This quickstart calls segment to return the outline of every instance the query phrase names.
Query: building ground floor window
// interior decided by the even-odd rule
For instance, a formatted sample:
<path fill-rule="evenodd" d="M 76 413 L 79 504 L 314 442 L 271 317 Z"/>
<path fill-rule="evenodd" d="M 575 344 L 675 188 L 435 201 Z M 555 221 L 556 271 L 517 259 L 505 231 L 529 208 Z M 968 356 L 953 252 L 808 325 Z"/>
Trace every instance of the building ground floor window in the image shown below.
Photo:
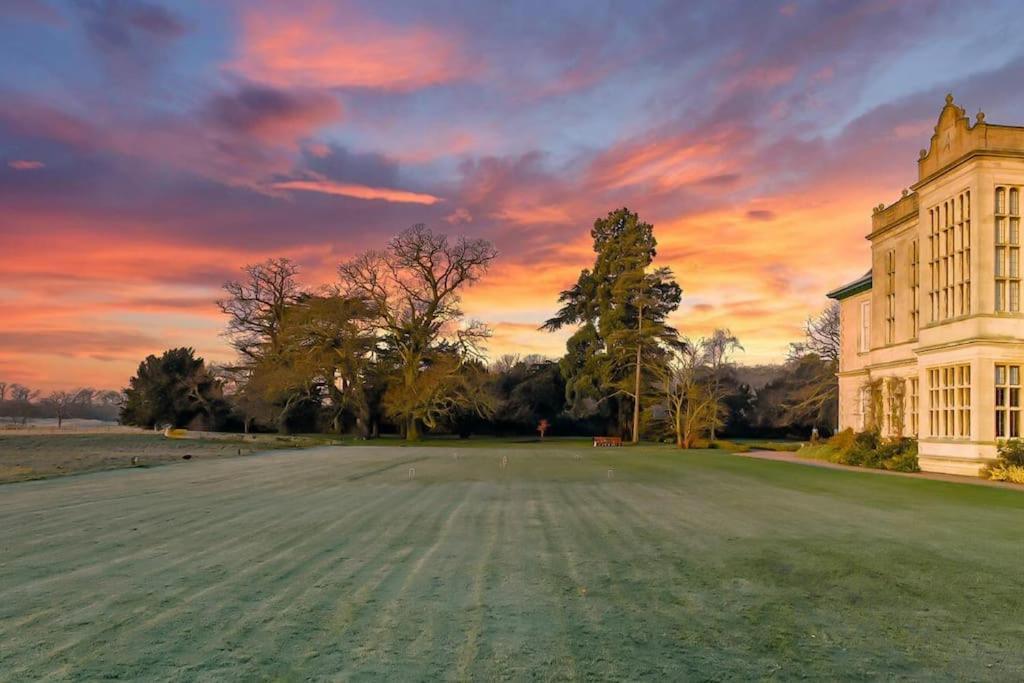
<path fill-rule="evenodd" d="M 971 437 L 971 404 L 972 400 L 971 381 L 971 366 L 966 364 L 931 368 L 928 371 L 929 409 L 929 436 L 962 439 Z"/>
<path fill-rule="evenodd" d="M 1020 365 L 998 364 L 995 367 L 995 430 L 997 438 L 1019 438 L 1021 434 L 1021 426 Z"/>

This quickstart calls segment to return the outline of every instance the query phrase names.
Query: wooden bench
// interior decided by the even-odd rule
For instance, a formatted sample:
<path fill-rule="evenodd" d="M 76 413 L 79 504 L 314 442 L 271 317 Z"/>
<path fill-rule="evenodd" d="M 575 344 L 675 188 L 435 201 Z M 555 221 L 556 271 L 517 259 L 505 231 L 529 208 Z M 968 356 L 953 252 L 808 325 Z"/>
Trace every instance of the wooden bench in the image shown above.
<path fill-rule="evenodd" d="M 593 447 L 620 447 L 622 444 L 622 439 L 619 437 L 594 437 L 593 443 Z"/>

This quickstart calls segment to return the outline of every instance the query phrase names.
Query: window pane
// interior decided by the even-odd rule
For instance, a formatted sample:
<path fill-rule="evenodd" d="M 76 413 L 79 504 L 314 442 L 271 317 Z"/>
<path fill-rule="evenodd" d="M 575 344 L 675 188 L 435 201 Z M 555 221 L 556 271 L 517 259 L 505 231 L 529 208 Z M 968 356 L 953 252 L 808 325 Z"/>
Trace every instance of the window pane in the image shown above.
<path fill-rule="evenodd" d="M 1007 241 L 1006 226 L 1006 220 L 1003 218 L 996 218 L 995 227 L 995 239 L 997 244 L 1003 244 Z"/>
<path fill-rule="evenodd" d="M 1009 384 L 1016 386 L 1019 385 L 1020 366 L 1009 366 Z"/>
<path fill-rule="evenodd" d="M 1005 423 L 1006 417 L 1006 413 L 1003 411 L 996 411 L 995 418 L 996 416 L 996 437 L 1006 437 L 1006 427 Z"/>
<path fill-rule="evenodd" d="M 1001 407 L 1006 405 L 1006 388 L 997 388 L 995 394 L 995 406 Z"/>
<path fill-rule="evenodd" d="M 995 383 L 1001 385 L 1006 384 L 1006 366 L 1000 365 L 995 366 Z"/>
<path fill-rule="evenodd" d="M 1013 215 L 1019 215 L 1018 198 L 1018 190 L 1014 188 L 1010 190 L 1010 210 L 1009 212 Z"/>
<path fill-rule="evenodd" d="M 995 196 L 995 213 L 1000 214 L 1005 213 L 1005 192 L 1004 188 L 997 188 Z"/>

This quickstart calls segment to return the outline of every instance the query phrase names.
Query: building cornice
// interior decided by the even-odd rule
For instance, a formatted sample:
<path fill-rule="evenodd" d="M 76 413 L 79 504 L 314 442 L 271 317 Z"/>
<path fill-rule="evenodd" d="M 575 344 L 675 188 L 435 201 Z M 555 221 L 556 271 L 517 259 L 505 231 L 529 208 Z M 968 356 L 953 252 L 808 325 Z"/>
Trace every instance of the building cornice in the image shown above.
<path fill-rule="evenodd" d="M 838 301 L 855 295 L 868 290 L 872 289 L 872 272 L 868 271 L 865 275 L 856 280 L 831 291 L 825 296 Z"/>
<path fill-rule="evenodd" d="M 964 165 L 977 158 L 1020 158 L 1024 157 L 1024 151 L 1009 149 L 980 149 L 970 151 L 943 167 L 923 178 L 910 187 L 915 192 L 942 176 L 948 173 L 958 167 Z"/>
<path fill-rule="evenodd" d="M 926 346 L 920 346 L 914 351 L 919 355 L 933 353 L 961 347 L 981 344 L 1011 346 L 1017 346 L 1024 347 L 1024 339 L 999 337 L 978 337 L 974 337 Z"/>

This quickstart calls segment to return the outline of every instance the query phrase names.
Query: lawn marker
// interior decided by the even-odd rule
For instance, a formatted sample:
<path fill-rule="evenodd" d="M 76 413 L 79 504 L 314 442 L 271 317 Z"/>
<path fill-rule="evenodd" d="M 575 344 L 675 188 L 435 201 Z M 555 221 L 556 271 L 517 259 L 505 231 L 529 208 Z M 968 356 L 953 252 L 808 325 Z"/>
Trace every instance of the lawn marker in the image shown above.
<path fill-rule="evenodd" d="M 408 479 L 410 480 L 414 479 L 416 474 L 416 470 L 415 467 L 410 467 L 408 473 Z"/>
<path fill-rule="evenodd" d="M 614 468 L 608 468 L 607 473 L 607 477 L 609 480 L 613 479 L 614 475 Z"/>
<path fill-rule="evenodd" d="M 502 468 L 500 469 L 506 469 L 508 464 L 508 456 L 507 455 L 503 456 L 502 455 L 501 463 L 500 467 Z"/>

